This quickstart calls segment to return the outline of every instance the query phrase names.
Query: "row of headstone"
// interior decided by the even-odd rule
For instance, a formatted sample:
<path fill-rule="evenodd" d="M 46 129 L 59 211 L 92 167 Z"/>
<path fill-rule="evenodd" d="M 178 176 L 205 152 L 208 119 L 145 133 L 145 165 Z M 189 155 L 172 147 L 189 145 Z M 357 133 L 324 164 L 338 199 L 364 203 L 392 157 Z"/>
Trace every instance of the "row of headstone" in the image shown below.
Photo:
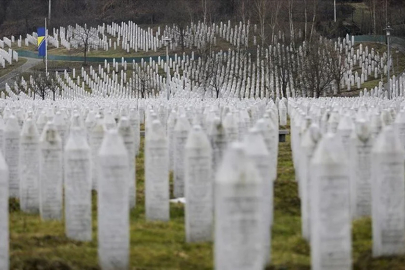
<path fill-rule="evenodd" d="M 223 265 L 227 258 L 236 258 L 232 264 L 237 267 L 248 264 L 254 269 L 259 269 L 270 262 L 271 227 L 273 218 L 273 183 L 276 175 L 279 113 L 286 114 L 286 100 L 276 102 L 261 100 L 212 100 L 205 102 L 184 99 L 169 103 L 156 99 L 146 100 L 83 99 L 74 101 L 18 101 L 0 100 L 0 134 L 3 138 L 0 160 L 0 171 L 8 174 L 4 183 L 0 187 L 0 191 L 8 197 L 20 199 L 21 210 L 32 214 L 39 213 L 43 220 L 64 220 L 67 238 L 79 241 L 91 241 L 92 235 L 91 190 L 96 190 L 98 194 L 98 252 L 101 269 L 129 269 L 129 210 L 135 206 L 135 156 L 139 148 L 140 123 L 145 122 L 145 215 L 147 220 L 169 221 L 169 159 L 173 164 L 173 171 L 176 176 L 174 196 L 186 198 L 185 216 L 186 242 L 215 241 L 215 248 L 220 256 L 216 264 Z M 8 245 L 6 234 L 0 234 L 0 249 L 5 260 L 0 259 L 0 264 L 8 269 L 7 249 Z M 221 237 L 239 238 L 230 248 L 221 246 Z M 232 174 L 227 173 L 234 162 L 241 163 L 240 171 Z M 222 232 L 214 239 L 214 215 L 218 212 L 222 213 L 215 223 L 215 230 Z M 8 226 L 6 213 L 0 210 L 1 222 Z M 241 250 L 251 254 L 244 259 L 237 256 Z M 1 166 L 2 155 L 4 159 L 5 166 Z M 227 230 L 221 223 L 231 227 Z M 197 105 L 192 108 L 190 101 Z M 242 240 L 248 236 L 249 242 Z"/>
<path fill-rule="evenodd" d="M 302 236 L 310 242 L 312 266 L 315 270 L 328 268 L 351 269 L 352 265 L 351 244 L 351 221 L 363 217 L 372 217 L 373 256 L 394 255 L 405 254 L 405 225 L 404 212 L 405 208 L 404 173 L 404 144 L 402 139 L 404 135 L 405 111 L 403 107 L 403 97 L 390 100 L 366 95 L 360 98 L 345 99 L 341 98 L 309 99 L 288 100 L 288 110 L 291 120 L 291 146 L 301 202 L 302 224 Z"/>

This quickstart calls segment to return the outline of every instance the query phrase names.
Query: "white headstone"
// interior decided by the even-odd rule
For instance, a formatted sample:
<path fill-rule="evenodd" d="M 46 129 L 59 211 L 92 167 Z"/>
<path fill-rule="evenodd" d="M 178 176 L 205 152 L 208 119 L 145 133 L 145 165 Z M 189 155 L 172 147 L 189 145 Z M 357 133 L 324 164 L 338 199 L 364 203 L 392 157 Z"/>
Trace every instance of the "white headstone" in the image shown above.
<path fill-rule="evenodd" d="M 61 139 L 53 123 L 48 121 L 40 138 L 40 215 L 43 220 L 47 220 L 51 219 L 60 220 L 62 219 L 62 153 L 62 144 Z"/>
<path fill-rule="evenodd" d="M 207 136 L 199 125 L 191 127 L 185 146 L 185 192 L 186 202 L 185 211 L 186 233 L 186 242 L 203 242 L 212 240 L 213 230 L 213 194 L 212 151 L 210 143 Z"/>
<path fill-rule="evenodd" d="M 104 134 L 104 130 L 103 121 L 100 115 L 96 115 L 96 123 L 95 125 L 90 132 L 90 144 L 92 160 L 92 188 L 93 190 L 97 190 L 98 182 L 98 175 L 97 171 L 98 167 L 98 161 L 97 156 L 100 149 L 101 144 L 103 140 Z"/>
<path fill-rule="evenodd" d="M 351 178 L 351 210 L 353 218 L 357 218 L 371 215 L 371 156 L 372 142 L 371 133 L 368 122 L 362 119 L 356 121 L 354 133 L 353 131 L 351 138 L 350 151 L 349 159 L 351 166 L 350 172 L 352 173 Z"/>
<path fill-rule="evenodd" d="M 158 120 L 154 120 L 148 131 L 147 137 L 145 139 L 145 215 L 147 220 L 153 220 L 168 221 L 170 217 L 169 198 L 169 182 L 168 159 L 168 149 L 167 140 L 163 128 Z"/>
<path fill-rule="evenodd" d="M 321 140 L 313 155 L 310 168 L 311 172 L 312 189 L 310 194 L 311 198 L 311 259 L 312 269 L 351 269 L 352 265 L 351 258 L 352 254 L 351 249 L 351 233 L 350 200 L 349 194 L 350 190 L 349 176 L 347 160 L 342 144 L 335 134 L 331 133 L 327 133 Z"/>
<path fill-rule="evenodd" d="M 263 214 L 262 214 L 264 226 L 263 227 L 263 255 L 264 265 L 270 264 L 271 258 L 271 227 L 273 219 L 273 187 L 272 172 L 270 156 L 263 138 L 259 130 L 252 128 L 247 134 L 244 140 L 244 145 L 246 154 L 253 162 L 258 170 L 262 180 L 262 199 L 263 207 L 262 205 Z"/>
<path fill-rule="evenodd" d="M 92 222 L 91 179 L 91 154 L 87 139 L 82 129 L 75 127 L 70 130 L 70 133 L 65 148 L 64 156 L 65 190 L 65 222 L 66 236 L 70 239 L 81 241 L 90 241 L 92 238 Z"/>
<path fill-rule="evenodd" d="M 112 270 L 127 270 L 129 267 L 129 245 L 130 241 L 129 234 L 129 195 L 128 182 L 129 176 L 128 155 L 124 143 L 117 130 L 108 130 L 105 134 L 98 156 L 98 172 L 99 176 L 98 189 L 98 253 L 101 269 Z"/>
<path fill-rule="evenodd" d="M 136 177 L 135 158 L 136 153 L 135 144 L 135 139 L 134 130 L 130 123 L 128 118 L 124 116 L 120 120 L 118 126 L 118 130 L 124 142 L 124 144 L 128 154 L 128 161 L 129 169 L 130 173 L 128 181 L 129 187 L 128 185 L 129 191 L 129 203 L 130 209 L 135 207 L 136 201 L 136 182 L 135 175 Z"/>
<path fill-rule="evenodd" d="M 230 145 L 225 154 L 224 159 L 220 167 L 216 176 L 215 191 L 215 238 L 214 247 L 215 269 L 240 269 L 259 270 L 263 269 L 263 227 L 262 192 L 262 181 L 258 171 L 252 162 L 246 155 L 242 145 L 238 143 Z"/>
<path fill-rule="evenodd" d="M 190 128 L 190 124 L 185 115 L 180 115 L 177 120 L 176 125 L 174 131 L 174 197 L 178 198 L 180 197 L 184 197 L 184 154 L 185 146 L 188 134 Z"/>
<path fill-rule="evenodd" d="M 388 126 L 383 128 L 372 149 L 372 175 L 372 228 L 373 250 L 373 256 L 394 255 L 405 254 L 405 221 L 404 166 L 404 152 L 402 144 L 398 136 L 392 127 Z"/>
<path fill-rule="evenodd" d="M 20 207 L 23 212 L 30 213 L 39 213 L 39 185 L 40 167 L 39 160 L 40 156 L 39 139 L 39 135 L 34 122 L 30 117 L 24 123 L 21 133 L 20 140 L 20 160 L 19 158 L 20 166 Z"/>
<path fill-rule="evenodd" d="M 173 110 L 170 114 L 167 121 L 167 133 L 169 149 L 169 170 L 173 170 L 174 168 L 174 130 L 177 120 L 177 115 L 176 111 Z"/>
<path fill-rule="evenodd" d="M 17 119 L 14 115 L 10 115 L 6 123 L 4 135 L 4 157 L 8 166 L 9 176 L 9 194 L 10 198 L 19 198 L 19 191 L 20 193 L 19 187 L 20 183 L 19 166 L 20 127 Z"/>
<path fill-rule="evenodd" d="M 310 205 L 311 207 L 311 190 L 313 185 L 312 180 L 310 166 L 310 162 L 313 156 L 316 147 L 321 135 L 319 126 L 314 122 L 302 135 L 300 148 L 299 159 L 299 175 L 300 173 L 299 181 L 301 204 L 302 234 L 305 239 L 309 241 L 310 240 L 311 212 Z"/>
<path fill-rule="evenodd" d="M 9 191 L 8 184 L 9 186 L 8 168 L 4 158 L 0 151 L 0 269 L 9 270 L 9 194 L 8 196 Z"/>

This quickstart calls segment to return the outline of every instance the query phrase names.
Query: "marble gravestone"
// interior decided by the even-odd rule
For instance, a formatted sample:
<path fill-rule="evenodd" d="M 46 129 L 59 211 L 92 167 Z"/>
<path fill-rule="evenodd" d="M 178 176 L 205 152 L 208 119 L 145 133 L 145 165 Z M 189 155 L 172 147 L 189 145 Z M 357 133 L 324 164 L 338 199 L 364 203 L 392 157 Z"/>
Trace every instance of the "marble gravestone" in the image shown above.
<path fill-rule="evenodd" d="M 129 227 L 129 185 L 128 181 L 130 173 L 128 162 L 128 155 L 123 140 L 116 129 L 106 131 L 98 156 L 98 199 L 97 203 L 98 211 L 98 253 L 101 269 L 106 270 L 129 270 L 129 246 L 130 242 Z"/>
<path fill-rule="evenodd" d="M 301 143 L 301 151 L 299 159 L 300 164 L 299 168 L 300 178 L 299 187 L 301 190 L 301 215 L 302 235 L 305 240 L 310 241 L 310 231 L 311 208 L 310 210 L 311 202 L 311 198 L 312 180 L 311 176 L 310 163 L 312 158 L 318 142 L 321 136 L 320 129 L 316 123 L 312 123 L 308 129 L 302 134 Z"/>
<path fill-rule="evenodd" d="M 168 148 L 167 139 L 165 135 L 165 132 L 159 120 L 154 120 L 151 125 L 146 138 L 145 139 L 145 215 L 147 220 L 152 220 L 168 221 L 170 217 L 169 198 L 169 172 L 168 168 L 169 164 L 168 155 Z"/>
<path fill-rule="evenodd" d="M 214 258 L 215 269 L 240 269 L 259 270 L 263 269 L 263 224 L 262 181 L 259 173 L 252 161 L 247 157 L 242 144 L 238 143 L 234 143 L 230 145 L 225 153 L 224 159 L 216 175 L 215 188 L 215 225 Z"/>
<path fill-rule="evenodd" d="M 278 142 L 278 136 L 276 132 L 274 124 L 271 121 L 271 119 L 266 119 L 262 118 L 257 121 L 255 126 L 259 131 L 261 134 L 263 138 L 269 154 L 270 156 L 271 173 L 271 177 L 272 181 L 276 181 L 277 171 L 277 165 L 278 151 L 276 147 L 276 142 Z"/>
<path fill-rule="evenodd" d="M 40 155 L 39 140 L 39 135 L 34 122 L 31 118 L 27 118 L 24 123 L 21 131 L 19 152 L 20 158 L 19 157 L 20 167 L 20 207 L 23 212 L 30 213 L 39 213 L 39 184 L 40 168 L 39 159 Z"/>
<path fill-rule="evenodd" d="M 174 174 L 173 172 L 174 178 L 174 197 L 179 198 L 184 196 L 184 159 L 185 145 L 189 131 L 190 127 L 189 121 L 184 114 L 183 114 L 178 117 L 175 127 L 174 132 Z"/>
<path fill-rule="evenodd" d="M 90 141 L 92 168 L 92 190 L 97 190 L 98 182 L 98 175 L 97 171 L 98 167 L 98 161 L 97 157 L 104 135 L 104 129 L 103 120 L 100 115 L 96 115 L 96 123 L 93 127 L 90 132 Z"/>
<path fill-rule="evenodd" d="M 9 194 L 8 196 L 9 190 L 9 180 L 8 167 L 2 153 L 0 151 L 0 269 L 9 270 Z"/>
<path fill-rule="evenodd" d="M 350 153 L 351 175 L 351 211 L 353 219 L 371 215 L 371 199 L 372 201 L 371 192 L 371 150 L 373 145 L 369 125 L 364 119 L 358 119 L 355 124 L 355 129 L 351 137 Z"/>
<path fill-rule="evenodd" d="M 72 127 L 65 148 L 64 156 L 65 190 L 65 222 L 66 236 L 70 239 L 80 241 L 89 241 L 92 239 L 92 235 L 91 184 L 91 157 L 90 148 L 87 142 L 87 138 L 82 129 L 78 127 Z"/>
<path fill-rule="evenodd" d="M 341 140 L 346 153 L 349 158 L 350 154 L 350 150 L 348 149 L 351 149 L 350 144 L 350 138 L 353 131 L 353 123 L 350 115 L 346 114 L 341 117 L 337 128 L 337 133 Z"/>
<path fill-rule="evenodd" d="M 252 161 L 255 165 L 259 173 L 262 180 L 262 200 L 263 220 L 264 224 L 263 229 L 263 255 L 264 265 L 270 264 L 271 258 L 271 230 L 273 218 L 273 184 L 270 156 L 263 138 L 259 130 L 255 128 L 251 128 L 244 139 L 244 145 L 246 154 Z"/>
<path fill-rule="evenodd" d="M 285 101 L 281 101 L 280 103 L 279 101 L 279 113 L 280 125 L 284 127 L 285 126 L 287 125 L 287 108 L 284 102 Z"/>
<path fill-rule="evenodd" d="M 238 136 L 239 136 L 238 132 L 238 128 L 237 121 L 236 117 L 234 113 L 228 112 L 230 113 L 227 113 L 223 121 L 223 125 L 227 141 L 227 144 L 238 141 Z"/>
<path fill-rule="evenodd" d="M 4 134 L 4 157 L 8 166 L 9 178 L 9 198 L 19 198 L 20 173 L 19 168 L 19 157 L 20 135 L 20 127 L 17 119 L 14 115 L 10 115 L 6 123 Z"/>
<path fill-rule="evenodd" d="M 381 256 L 400 255 L 405 254 L 405 221 L 404 166 L 404 152 L 402 144 L 397 134 L 392 127 L 386 126 L 382 130 L 373 147 L 372 152 L 371 168 L 372 198 L 372 221 L 373 257 Z"/>
<path fill-rule="evenodd" d="M 40 138 L 40 215 L 43 220 L 62 220 L 62 194 L 63 190 L 62 183 L 62 144 L 61 139 L 57 131 L 55 126 L 52 122 L 48 122 L 44 128 L 44 130 Z"/>
<path fill-rule="evenodd" d="M 177 112 L 173 110 L 170 114 L 168 118 L 166 128 L 167 126 L 167 130 L 166 132 L 168 141 L 169 149 L 169 169 L 171 172 L 174 168 L 174 130 L 177 120 Z"/>
<path fill-rule="evenodd" d="M 184 165 L 185 177 L 185 196 L 186 200 L 185 211 L 186 242 L 203 242 L 212 240 L 213 230 L 213 194 L 212 151 L 210 143 L 207 136 L 199 125 L 195 125 L 190 130 L 185 147 L 185 161 Z"/>
<path fill-rule="evenodd" d="M 67 137 L 69 133 L 69 131 L 67 121 L 67 116 L 65 112 L 57 111 L 55 114 L 53 122 L 61 141 L 61 149 L 62 153 L 65 146 Z M 64 172 L 63 174 L 64 169 L 63 154 L 62 155 L 62 182 L 63 184 Z M 40 136 L 42 136 L 42 132 L 39 132 Z"/>
<path fill-rule="evenodd" d="M 341 142 L 333 132 L 333 127 L 330 132 L 323 136 L 313 155 L 310 166 L 311 174 L 312 187 L 310 195 L 311 197 L 311 266 L 313 270 L 330 269 L 350 270 L 352 266 L 351 235 L 350 196 L 350 186 L 347 159 Z"/>
<path fill-rule="evenodd" d="M 122 116 L 118 124 L 118 131 L 122 138 L 128 154 L 128 162 L 130 173 L 128 181 L 129 187 L 129 201 L 130 209 L 135 207 L 136 201 L 136 170 L 135 166 L 136 146 L 136 141 L 134 129 L 130 124 L 129 120 L 126 116 Z"/>
<path fill-rule="evenodd" d="M 133 108 L 134 109 L 130 109 L 129 114 L 129 120 L 130 124 L 133 129 L 133 131 L 135 142 L 135 147 L 136 155 L 138 155 L 140 146 L 140 126 L 139 111 Z"/>

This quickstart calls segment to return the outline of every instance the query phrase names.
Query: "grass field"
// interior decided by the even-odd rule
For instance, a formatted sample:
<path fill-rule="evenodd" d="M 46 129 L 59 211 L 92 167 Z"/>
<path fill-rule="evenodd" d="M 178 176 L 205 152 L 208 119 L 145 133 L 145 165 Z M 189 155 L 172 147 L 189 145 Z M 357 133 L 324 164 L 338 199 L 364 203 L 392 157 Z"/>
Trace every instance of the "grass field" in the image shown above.
<path fill-rule="evenodd" d="M 185 244 L 184 221 L 184 207 L 179 204 L 171 204 L 171 222 L 146 222 L 144 215 L 144 172 L 143 139 L 142 150 L 136 161 L 137 171 L 137 206 L 130 213 L 131 229 L 131 269 L 141 270 L 170 269 L 186 270 L 213 269 L 213 243 L 191 244 Z M 60 222 L 42 222 L 38 215 L 28 215 L 18 211 L 18 201 L 10 201 L 10 245 L 11 269 L 35 270 L 39 269 L 44 270 L 58 269 L 63 270 L 93 270 L 98 269 L 97 252 L 97 219 L 96 194 L 93 194 L 93 241 L 86 243 L 75 242 L 67 239 L 64 233 L 64 224 Z M 275 184 L 275 195 L 274 199 L 275 215 L 274 225 L 272 233 L 272 264 L 268 269 L 299 270 L 310 269 L 310 249 L 307 243 L 301 238 L 300 219 L 300 202 L 297 192 L 297 185 L 294 179 L 294 170 L 291 158 L 290 139 L 287 135 L 287 142 L 279 144 L 278 178 Z M 376 259 L 371 259 L 371 222 L 369 218 L 353 222 L 353 259 L 354 269 L 386 269 L 405 270 L 405 256 Z"/>

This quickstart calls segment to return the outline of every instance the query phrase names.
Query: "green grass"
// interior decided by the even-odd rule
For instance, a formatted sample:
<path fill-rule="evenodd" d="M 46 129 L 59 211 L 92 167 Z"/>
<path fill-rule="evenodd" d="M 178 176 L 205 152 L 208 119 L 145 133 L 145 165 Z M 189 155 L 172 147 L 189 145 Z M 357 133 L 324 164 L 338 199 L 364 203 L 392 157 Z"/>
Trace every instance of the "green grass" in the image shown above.
<path fill-rule="evenodd" d="M 7 66 L 3 69 L 4 68 L 0 68 L 0 79 L 3 76 L 7 75 L 7 74 L 16 69 L 17 69 L 27 62 L 27 59 L 23 58 L 20 58 L 18 62 L 14 63 L 14 61 L 12 65 L 5 65 Z"/>
<path fill-rule="evenodd" d="M 198 270 L 213 269 L 213 243 L 191 244 L 185 243 L 184 224 L 184 209 L 182 204 L 171 204 L 170 212 L 171 218 L 170 222 L 146 222 L 144 214 L 144 156 L 143 151 L 144 139 L 141 140 L 142 149 L 136 160 L 137 182 L 137 207 L 131 211 L 130 218 L 131 224 L 130 255 L 131 269 L 144 270 L 160 269 L 171 270 Z M 64 233 L 64 223 L 55 221 L 51 222 L 42 222 L 38 215 L 28 215 L 19 211 L 18 201 L 10 200 L 10 245 L 11 269 L 32 270 L 36 269 L 51 270 L 57 269 L 66 270 L 99 270 L 97 258 L 97 220 L 96 193 L 93 193 L 93 241 L 85 243 L 68 240 Z M 290 142 L 290 136 L 286 137 L 286 142 L 279 145 L 278 177 L 274 187 L 274 224 L 272 232 L 272 265 L 266 269 L 279 270 L 310 270 L 310 247 L 301 236 L 300 205 L 291 157 Z M 386 269 L 405 270 L 405 256 L 391 257 L 372 259 L 371 254 L 371 221 L 369 217 L 353 222 L 353 269 L 358 270 Z"/>

